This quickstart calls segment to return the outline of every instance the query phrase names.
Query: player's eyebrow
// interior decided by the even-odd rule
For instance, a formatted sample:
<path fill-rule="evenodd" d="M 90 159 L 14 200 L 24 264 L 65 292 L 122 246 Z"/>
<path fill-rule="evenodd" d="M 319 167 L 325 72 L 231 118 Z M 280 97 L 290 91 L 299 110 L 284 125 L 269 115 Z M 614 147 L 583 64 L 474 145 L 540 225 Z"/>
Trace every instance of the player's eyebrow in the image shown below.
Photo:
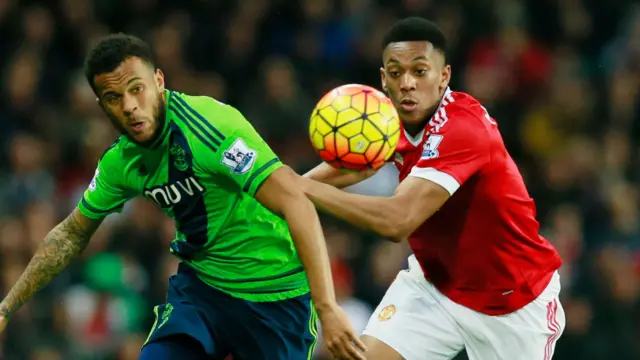
<path fill-rule="evenodd" d="M 132 83 L 133 82 L 138 80 L 142 80 L 142 78 L 138 76 L 134 77 L 127 81 L 127 85 Z"/>
<path fill-rule="evenodd" d="M 411 60 L 412 62 L 416 61 L 420 61 L 425 60 L 423 61 L 428 61 L 428 58 L 424 55 L 420 55 L 415 57 Z M 401 61 L 395 58 L 390 58 L 387 60 L 387 64 L 397 64 Z"/>
<path fill-rule="evenodd" d="M 108 90 L 104 90 L 102 95 L 104 96 L 108 94 L 115 94 L 119 95 L 120 94 L 111 89 L 106 89 Z M 128 85 L 135 81 L 140 80 L 142 80 L 142 78 L 138 76 L 136 76 L 128 80 L 126 84 Z"/>

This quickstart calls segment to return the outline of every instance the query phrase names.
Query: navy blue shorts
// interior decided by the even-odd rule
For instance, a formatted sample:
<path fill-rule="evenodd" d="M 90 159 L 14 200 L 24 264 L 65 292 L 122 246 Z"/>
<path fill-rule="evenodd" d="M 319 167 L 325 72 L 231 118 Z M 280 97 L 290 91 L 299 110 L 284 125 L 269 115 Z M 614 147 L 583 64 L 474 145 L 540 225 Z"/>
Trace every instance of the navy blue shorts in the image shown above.
<path fill-rule="evenodd" d="M 231 353 L 235 360 L 301 360 L 310 359 L 316 342 L 317 334 L 317 315 L 312 306 L 309 294 L 285 300 L 273 302 L 253 302 L 233 297 L 206 284 L 199 279 L 193 270 L 184 264 L 180 264 L 177 275 L 170 276 L 166 303 L 155 307 L 156 319 L 145 345 L 173 337 L 191 337 L 201 344 L 202 348 L 209 358 L 223 359 Z"/>

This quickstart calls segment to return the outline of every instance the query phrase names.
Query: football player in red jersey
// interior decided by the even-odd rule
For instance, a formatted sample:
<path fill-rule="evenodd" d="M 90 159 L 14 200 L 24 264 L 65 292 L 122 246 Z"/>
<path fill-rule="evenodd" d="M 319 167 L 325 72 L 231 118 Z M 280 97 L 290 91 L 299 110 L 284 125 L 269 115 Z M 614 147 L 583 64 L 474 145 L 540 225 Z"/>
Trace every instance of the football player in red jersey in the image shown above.
<path fill-rule="evenodd" d="M 403 134 L 392 160 L 399 171 L 400 183 L 392 197 L 379 197 L 350 194 L 338 189 L 361 180 L 370 174 L 344 174 L 323 163 L 301 178 L 304 188 L 317 207 L 364 229 L 374 231 L 394 241 L 408 240 L 414 253 L 409 259 L 409 269 L 401 272 L 392 284 L 373 315 L 363 335 L 369 360 L 424 360 L 451 359 L 464 349 L 471 360 L 550 359 L 565 323 L 564 312 L 559 301 L 560 283 L 557 271 L 562 262 L 553 246 L 539 234 L 539 225 L 535 218 L 535 205 L 528 193 L 518 168 L 506 150 L 496 122 L 476 99 L 467 94 L 449 90 L 451 69 L 447 62 L 445 36 L 435 24 L 420 18 L 408 18 L 398 22 L 388 31 L 383 44 L 382 86 L 396 106 L 403 124 Z"/>

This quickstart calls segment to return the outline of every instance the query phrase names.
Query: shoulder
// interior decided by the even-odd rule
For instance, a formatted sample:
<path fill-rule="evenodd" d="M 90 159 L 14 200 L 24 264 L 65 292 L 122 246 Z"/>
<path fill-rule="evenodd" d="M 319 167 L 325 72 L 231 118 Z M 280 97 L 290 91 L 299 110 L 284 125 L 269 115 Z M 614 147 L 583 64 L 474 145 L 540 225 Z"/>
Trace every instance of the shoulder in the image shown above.
<path fill-rule="evenodd" d="M 192 95 L 183 93 L 177 91 L 173 91 L 169 90 L 169 96 L 168 101 L 170 106 L 175 105 L 189 108 L 202 111 L 215 111 L 230 105 L 228 105 L 223 103 L 211 97 L 207 96 Z"/>
<path fill-rule="evenodd" d="M 128 141 L 124 135 L 120 135 L 109 147 L 107 147 L 99 159 L 100 166 L 116 166 L 124 160 L 124 155 L 125 151 L 128 147 Z"/>
<path fill-rule="evenodd" d="M 218 131 L 228 132 L 233 129 L 233 125 L 239 121 L 244 121 L 243 115 L 234 107 L 208 96 L 189 95 L 174 91 L 169 91 L 168 107 L 170 114 L 182 122 L 188 123 L 196 126 L 205 124 L 210 130 L 213 126 Z"/>
<path fill-rule="evenodd" d="M 489 153 L 496 133 L 491 127 L 495 127 L 495 122 L 487 116 L 486 111 L 478 101 L 470 95 L 459 92 L 448 92 L 444 97 L 440 106 L 429 122 L 427 128 L 429 136 L 426 137 L 424 148 L 425 154 L 437 154 L 437 148 L 445 152 L 461 152 L 471 150 L 478 153 Z"/>
<path fill-rule="evenodd" d="M 132 163 L 135 163 L 140 157 L 139 146 L 123 135 L 121 135 L 104 151 L 98 162 L 100 168 L 106 169 L 115 174 L 120 174 L 125 173 Z"/>
<path fill-rule="evenodd" d="M 132 148 L 132 145 L 128 139 L 123 135 L 115 140 L 103 153 L 99 159 L 94 177 L 94 181 L 99 174 L 101 178 L 111 184 L 114 184 L 119 182 L 128 167 L 131 160 L 127 155 L 128 151 L 127 150 Z"/>
<path fill-rule="evenodd" d="M 469 135 L 473 134 L 478 135 L 485 134 L 488 129 L 487 126 L 496 124 L 489 116 L 486 110 L 477 99 L 466 93 L 461 92 L 447 91 L 439 107 L 428 124 L 428 129 L 431 134 L 436 134 L 455 133 L 463 135 L 465 134 Z"/>

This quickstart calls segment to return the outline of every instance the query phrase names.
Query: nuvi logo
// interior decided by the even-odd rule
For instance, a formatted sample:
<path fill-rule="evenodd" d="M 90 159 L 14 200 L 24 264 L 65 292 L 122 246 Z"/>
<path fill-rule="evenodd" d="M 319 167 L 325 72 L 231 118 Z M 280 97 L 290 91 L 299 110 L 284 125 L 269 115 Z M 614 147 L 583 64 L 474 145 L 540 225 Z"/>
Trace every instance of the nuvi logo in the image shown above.
<path fill-rule="evenodd" d="M 179 180 L 174 183 L 162 185 L 146 190 L 145 189 L 144 196 L 152 200 L 163 208 L 167 208 L 179 203 L 183 198 L 191 197 L 195 195 L 203 193 L 205 188 L 192 176 L 183 180 Z"/>

